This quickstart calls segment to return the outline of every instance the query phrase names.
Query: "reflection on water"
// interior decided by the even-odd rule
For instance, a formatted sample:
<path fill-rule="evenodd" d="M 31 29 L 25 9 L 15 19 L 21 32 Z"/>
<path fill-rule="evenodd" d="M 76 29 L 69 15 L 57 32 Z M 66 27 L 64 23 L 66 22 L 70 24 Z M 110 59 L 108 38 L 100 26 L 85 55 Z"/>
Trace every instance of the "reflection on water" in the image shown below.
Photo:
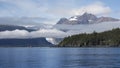
<path fill-rule="evenodd" d="M 43 48 L 36 47 L 32 48 L 0 48 L 0 68 L 120 68 L 120 48 Z"/>

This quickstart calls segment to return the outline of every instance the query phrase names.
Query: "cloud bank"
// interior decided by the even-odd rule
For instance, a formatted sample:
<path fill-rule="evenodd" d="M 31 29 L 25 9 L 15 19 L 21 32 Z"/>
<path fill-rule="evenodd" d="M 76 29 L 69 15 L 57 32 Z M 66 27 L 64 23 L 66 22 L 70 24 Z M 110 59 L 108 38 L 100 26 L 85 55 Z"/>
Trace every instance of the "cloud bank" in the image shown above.
<path fill-rule="evenodd" d="M 0 36 L 1 40 L 3 38 L 32 38 L 45 37 L 53 37 L 57 38 L 62 37 L 62 38 L 68 35 L 66 33 L 56 29 L 39 29 L 41 30 L 30 32 L 29 32 L 25 30 L 20 30 L 8 31 L 4 31 L 0 32 Z"/>
<path fill-rule="evenodd" d="M 7 31 L 0 32 L 0 39 L 5 38 L 35 38 L 39 37 L 54 38 L 62 38 L 76 34 L 85 33 L 91 33 L 95 31 L 98 32 L 102 32 L 108 30 L 110 30 L 114 28 L 120 28 L 120 22 L 106 22 L 102 23 L 88 25 L 56 25 L 52 28 L 48 29 L 41 29 L 37 31 L 29 32 L 25 30 L 21 30 Z"/>
<path fill-rule="evenodd" d="M 106 6 L 102 3 L 101 2 L 97 2 L 86 6 L 82 6 L 81 8 L 73 10 L 72 11 L 71 13 L 74 13 L 76 15 L 80 15 L 86 12 L 89 13 L 97 15 L 102 15 L 110 13 L 112 11 L 110 7 Z"/>
<path fill-rule="evenodd" d="M 105 22 L 101 23 L 94 24 L 84 25 L 80 24 L 82 25 L 62 25 L 64 24 L 60 25 L 55 25 L 54 28 L 58 28 L 57 29 L 66 31 L 67 34 L 71 34 L 71 35 L 75 34 L 84 33 L 91 33 L 95 31 L 98 32 L 102 32 L 108 30 L 110 30 L 114 28 L 120 28 L 120 22 Z"/>
<path fill-rule="evenodd" d="M 100 2 L 94 2 L 94 3 L 82 6 L 75 8 L 61 8 L 50 10 L 47 12 L 54 15 L 58 15 L 59 17 L 59 15 L 64 16 L 70 16 L 77 15 L 81 15 L 86 12 L 89 13 L 97 15 L 106 15 L 112 12 L 112 10 L 108 5 L 107 7 L 104 3 Z"/>

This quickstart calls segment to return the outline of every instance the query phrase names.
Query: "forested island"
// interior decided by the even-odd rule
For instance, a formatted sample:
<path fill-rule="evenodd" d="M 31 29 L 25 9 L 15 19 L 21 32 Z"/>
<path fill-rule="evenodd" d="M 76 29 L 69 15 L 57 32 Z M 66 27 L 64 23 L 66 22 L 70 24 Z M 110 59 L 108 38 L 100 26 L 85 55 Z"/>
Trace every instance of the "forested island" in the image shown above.
<path fill-rule="evenodd" d="M 64 38 L 64 40 L 59 43 L 58 46 L 61 47 L 119 47 L 120 45 L 120 28 L 115 28 L 117 29 L 114 29 L 107 31 L 99 33 L 98 33 L 94 31 L 93 33 L 89 34 L 85 33 L 71 36 Z"/>

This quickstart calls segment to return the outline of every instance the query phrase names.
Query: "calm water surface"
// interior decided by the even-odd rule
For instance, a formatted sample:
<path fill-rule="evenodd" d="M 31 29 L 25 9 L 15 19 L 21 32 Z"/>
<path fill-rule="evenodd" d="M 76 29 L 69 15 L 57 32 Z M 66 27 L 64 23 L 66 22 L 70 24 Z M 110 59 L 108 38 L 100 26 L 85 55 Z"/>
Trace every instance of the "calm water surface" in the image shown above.
<path fill-rule="evenodd" d="M 21 48 L 17 47 L 19 48 L 15 47 L 17 48 L 0 48 L 0 68 L 120 68 L 120 48 L 46 48 L 48 47 L 44 48 L 36 47 L 30 48 L 26 48 L 28 47 L 24 48 L 20 47 Z"/>

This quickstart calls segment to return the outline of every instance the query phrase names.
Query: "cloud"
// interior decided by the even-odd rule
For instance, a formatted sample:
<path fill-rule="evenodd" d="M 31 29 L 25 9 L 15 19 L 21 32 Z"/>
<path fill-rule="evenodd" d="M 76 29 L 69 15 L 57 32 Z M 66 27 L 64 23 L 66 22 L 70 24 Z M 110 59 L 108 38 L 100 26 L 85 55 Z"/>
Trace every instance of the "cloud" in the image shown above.
<path fill-rule="evenodd" d="M 16 20 L 16 16 L 18 18 L 23 18 L 21 19 L 25 18 L 26 20 L 27 16 L 29 18 L 34 18 L 35 20 L 33 21 L 29 20 L 34 24 L 34 22 L 41 23 L 53 24 L 56 23 L 56 17 L 52 18 L 52 14 L 46 12 L 52 9 L 54 7 L 48 7 L 53 5 L 51 4 L 52 5 L 47 5 L 51 3 L 45 0 L 40 1 L 36 2 L 37 0 L 0 0 L 0 17 L 5 17 L 3 18 L 8 17 L 12 17 L 12 19 L 13 17 L 12 22 L 15 17 Z M 36 18 L 38 19 L 36 20 L 35 17 Z M 13 23 L 18 23 L 16 22 L 15 22 Z M 24 22 L 21 23 L 24 24 Z"/>
<path fill-rule="evenodd" d="M 29 32 L 25 30 L 16 30 L 12 31 L 6 31 L 0 32 L 0 38 L 27 38 L 29 34 Z"/>
<path fill-rule="evenodd" d="M 68 15 L 66 16 L 82 14 L 85 12 L 96 14 L 105 14 L 111 12 L 111 8 L 107 6 L 103 3 L 101 2 L 97 2 L 90 4 L 88 2 L 88 5 L 77 5 L 76 6 L 77 2 L 81 2 L 82 1 L 72 0 L 65 0 L 64 2 L 60 0 L 55 0 L 52 2 L 51 2 L 47 0 L 41 0 L 43 1 L 35 0 L 0 0 L 1 6 L 0 5 L 1 9 L 1 12 L 0 10 L 1 15 L 0 16 L 21 16 L 19 17 L 24 16 L 35 17 L 48 16 L 52 16 L 61 15 L 59 16 L 65 15 L 63 16 Z"/>
<path fill-rule="evenodd" d="M 112 12 L 111 8 L 110 7 L 105 5 L 104 3 L 100 2 L 94 2 L 94 3 L 81 6 L 74 7 L 68 8 L 65 7 L 53 9 L 51 10 L 47 10 L 47 13 L 49 13 L 53 15 L 57 15 L 63 17 L 67 16 L 68 18 L 68 16 L 81 15 L 86 12 L 89 13 L 97 15 L 107 15 Z"/>
<path fill-rule="evenodd" d="M 5 38 L 35 38 L 39 37 L 54 38 L 63 38 L 71 35 L 83 33 L 92 33 L 93 31 L 100 32 L 107 31 L 105 30 L 110 30 L 114 28 L 118 28 L 119 27 L 120 29 L 120 22 L 103 22 L 105 23 L 101 23 L 89 25 L 58 25 L 55 27 L 48 29 L 41 29 L 37 31 L 29 32 L 25 30 L 20 30 L 8 31 L 4 31 L 0 32 L 0 39 Z M 66 30 L 66 32 L 60 31 L 62 30 Z"/>
<path fill-rule="evenodd" d="M 5 13 L 9 14 L 9 15 L 10 16 L 14 16 L 15 18 L 15 16 L 19 17 L 23 16 L 24 17 L 28 16 L 26 17 L 39 17 L 42 15 L 37 13 L 42 13 L 47 10 L 47 7 L 40 6 L 39 4 L 34 2 L 35 1 L 29 0 L 1 0 L 0 3 L 2 3 L 2 4 L 1 8 L 2 7 L 1 11 L 2 9 L 1 13 L 2 11 L 1 15 L 3 13 L 4 14 L 5 14 L 5 15 L 3 15 L 1 16 L 7 16 L 8 16 L 8 15 L 6 15 L 6 14 Z"/>
<path fill-rule="evenodd" d="M 68 35 L 64 32 L 56 29 L 39 29 L 41 30 L 30 32 L 29 32 L 25 30 L 20 30 L 8 31 L 4 31 L 0 32 L 0 39 L 5 38 L 31 38 L 44 37 L 50 37 L 61 38 L 62 36 L 62 38 Z"/>
<path fill-rule="evenodd" d="M 5 24 L 18 25 L 39 25 L 43 23 L 45 23 L 53 20 L 51 20 L 51 19 L 39 17 L 19 17 L 21 18 L 17 17 L 0 17 L 0 24 Z M 48 22 L 47 24 L 49 24 Z"/>
<path fill-rule="evenodd" d="M 93 13 L 91 14 L 101 15 L 110 13 L 112 11 L 110 7 L 105 5 L 104 3 L 100 2 L 94 2 L 93 4 L 93 1 L 91 5 L 90 3 L 92 2 L 86 2 L 86 0 L 85 1 L 83 0 L 63 0 L 65 1 L 57 0 L 51 0 L 53 1 L 47 0 L 0 0 L 0 17 L 38 17 L 50 19 L 49 21 L 45 21 L 39 20 L 39 22 L 46 23 L 51 23 L 49 24 L 54 23 L 52 24 L 56 23 L 59 18 L 63 17 L 67 17 L 75 15 L 80 15 L 84 13 L 84 12 Z"/>
<path fill-rule="evenodd" d="M 112 11 L 110 7 L 106 6 L 102 3 L 101 2 L 98 2 L 85 6 L 80 7 L 82 8 L 76 9 L 71 11 L 71 14 L 80 15 L 86 12 L 89 13 L 91 13 L 97 15 L 101 15 L 110 13 Z"/>
<path fill-rule="evenodd" d="M 33 37 L 57 37 L 58 38 L 67 36 L 68 35 L 64 32 L 56 29 L 40 29 L 42 30 L 35 31 L 30 33 L 30 36 Z"/>
<path fill-rule="evenodd" d="M 56 28 L 60 30 L 66 30 L 66 34 L 69 35 L 77 34 L 84 33 L 91 33 L 95 31 L 98 32 L 102 32 L 108 30 L 110 30 L 114 28 L 120 28 L 120 21 L 118 22 L 106 22 L 94 24 L 88 25 L 57 25 L 53 27 Z M 106 25 L 107 25 L 107 26 L 106 27 Z"/>

